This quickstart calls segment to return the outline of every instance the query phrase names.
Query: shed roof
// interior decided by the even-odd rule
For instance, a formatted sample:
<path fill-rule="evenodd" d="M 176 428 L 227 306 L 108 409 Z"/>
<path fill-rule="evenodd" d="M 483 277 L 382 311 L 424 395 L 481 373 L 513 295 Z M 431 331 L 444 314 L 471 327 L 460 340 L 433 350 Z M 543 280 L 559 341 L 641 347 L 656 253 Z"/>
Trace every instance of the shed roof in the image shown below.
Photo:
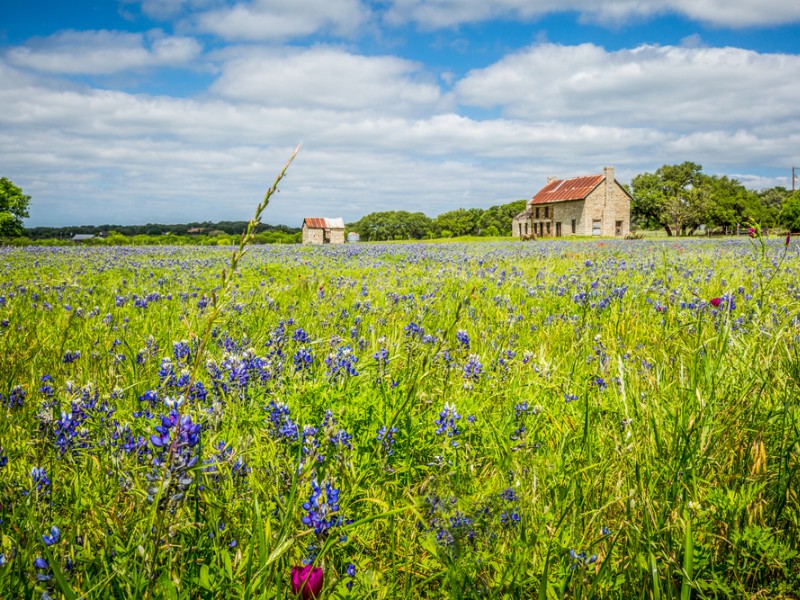
<path fill-rule="evenodd" d="M 343 218 L 314 218 L 306 217 L 303 224 L 310 228 L 317 229 L 344 229 L 345 226 Z"/>
<path fill-rule="evenodd" d="M 605 179 L 603 174 L 584 176 L 562 180 L 557 179 L 549 182 L 533 197 L 529 204 L 541 204 L 553 202 L 576 200 L 583 200 Z"/>

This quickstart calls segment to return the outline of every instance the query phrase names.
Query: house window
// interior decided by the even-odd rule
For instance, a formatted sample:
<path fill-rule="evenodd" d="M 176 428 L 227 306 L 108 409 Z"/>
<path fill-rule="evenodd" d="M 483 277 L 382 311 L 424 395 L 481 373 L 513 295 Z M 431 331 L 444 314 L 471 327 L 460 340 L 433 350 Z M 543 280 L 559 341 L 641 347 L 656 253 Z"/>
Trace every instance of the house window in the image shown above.
<path fill-rule="evenodd" d="M 518 223 L 519 236 L 521 237 L 522 235 L 522 224 L 520 223 Z"/>
<path fill-rule="evenodd" d="M 547 222 L 546 225 L 546 231 L 548 235 L 550 234 L 551 230 L 551 226 L 550 222 Z"/>
<path fill-rule="evenodd" d="M 601 234 L 601 220 L 599 219 L 594 219 L 592 222 L 592 235 L 595 236 L 600 236 Z"/>
<path fill-rule="evenodd" d="M 545 207 L 544 210 L 544 217 L 545 219 L 549 218 L 549 207 Z"/>
<path fill-rule="evenodd" d="M 615 236 L 622 236 L 623 228 L 623 221 L 616 221 L 615 226 Z"/>
<path fill-rule="evenodd" d="M 538 206 L 535 210 L 535 218 L 538 219 L 540 214 L 539 209 L 539 207 Z"/>
<path fill-rule="evenodd" d="M 576 224 L 576 219 L 572 219 L 571 222 L 571 230 L 572 234 L 575 234 L 577 230 Z"/>
<path fill-rule="evenodd" d="M 557 237 L 561 237 L 562 233 L 562 226 L 561 222 L 556 222 L 555 226 L 556 236 Z"/>
<path fill-rule="evenodd" d="M 525 235 L 527 236 L 529 232 L 529 225 L 526 221 L 525 226 Z"/>

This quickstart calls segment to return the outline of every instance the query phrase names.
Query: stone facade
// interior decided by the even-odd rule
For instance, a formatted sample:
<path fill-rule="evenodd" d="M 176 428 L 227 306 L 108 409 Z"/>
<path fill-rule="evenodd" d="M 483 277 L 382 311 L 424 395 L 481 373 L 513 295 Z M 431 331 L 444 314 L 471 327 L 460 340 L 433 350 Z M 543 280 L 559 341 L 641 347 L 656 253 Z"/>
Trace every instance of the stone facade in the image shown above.
<path fill-rule="evenodd" d="M 302 244 L 345 244 L 344 223 L 342 218 L 305 218 L 302 227 Z"/>
<path fill-rule="evenodd" d="M 536 237 L 589 236 L 625 237 L 630 231 L 630 217 L 631 195 L 614 179 L 614 167 L 605 167 L 603 174 L 576 178 L 568 180 L 548 179 L 548 184 L 533 197 L 524 211 L 515 217 L 512 223 L 512 236 L 525 239 Z"/>

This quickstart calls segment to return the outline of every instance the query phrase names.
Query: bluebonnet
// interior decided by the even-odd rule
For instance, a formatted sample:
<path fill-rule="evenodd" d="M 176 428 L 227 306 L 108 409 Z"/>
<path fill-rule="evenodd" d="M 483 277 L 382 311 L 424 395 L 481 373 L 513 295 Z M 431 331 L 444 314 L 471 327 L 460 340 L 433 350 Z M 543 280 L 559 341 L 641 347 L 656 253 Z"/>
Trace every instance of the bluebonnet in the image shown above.
<path fill-rule="evenodd" d="M 470 350 L 471 346 L 469 336 L 465 330 L 458 330 L 456 334 L 456 339 L 461 345 L 465 350 Z"/>
<path fill-rule="evenodd" d="M 389 430 L 385 425 L 380 428 L 376 437 L 377 441 L 381 442 L 383 448 L 387 455 L 389 456 L 393 455 L 395 440 L 394 436 L 398 431 L 397 427 L 392 426 Z"/>
<path fill-rule="evenodd" d="M 2 468 L 6 466 L 8 462 L 8 456 L 4 455 L 2 446 L 0 446 L 0 468 Z"/>
<path fill-rule="evenodd" d="M 145 475 L 151 485 L 147 488 L 148 500 L 152 503 L 161 488 L 165 493 L 160 497 L 159 507 L 168 506 L 173 513 L 177 508 L 177 504 L 184 499 L 185 495 L 194 480 L 191 469 L 198 463 L 199 444 L 202 426 L 194 423 L 189 415 L 180 416 L 176 411 L 171 411 L 170 414 L 161 418 L 161 425 L 155 427 L 157 434 L 151 435 L 150 440 L 158 452 L 153 459 L 153 463 L 156 468 L 153 473 Z M 163 479 L 167 486 L 162 487 L 162 476 L 157 469 L 167 464 Z M 174 452 L 168 454 L 171 447 Z"/>
<path fill-rule="evenodd" d="M 580 566 L 583 567 L 593 564 L 597 561 L 597 555 L 593 554 L 587 557 L 586 552 L 577 553 L 572 549 L 570 549 L 569 554 L 573 561 L 573 562 L 570 568 L 574 570 Z"/>
<path fill-rule="evenodd" d="M 318 538 L 326 537 L 329 530 L 342 524 L 342 518 L 338 515 L 339 509 L 339 490 L 333 487 L 330 482 L 325 482 L 323 487 L 319 486 L 316 479 L 311 482 L 312 488 L 312 493 L 308 501 L 301 506 L 308 514 L 302 518 L 302 523 L 313 529 Z"/>
<path fill-rule="evenodd" d="M 51 482 L 44 467 L 33 467 L 31 471 L 32 482 L 38 492 L 49 492 Z"/>
<path fill-rule="evenodd" d="M 478 381 L 483 371 L 483 366 L 477 355 L 474 354 L 469 356 L 469 357 L 463 368 L 463 378 L 469 380 L 474 381 Z"/>
<path fill-rule="evenodd" d="M 41 377 L 40 382 L 41 380 L 42 384 L 38 391 L 44 395 L 44 396 L 49 398 L 54 395 L 55 391 L 52 385 L 53 379 L 49 374 L 46 374 Z"/>
<path fill-rule="evenodd" d="M 309 369 L 313 366 L 314 358 L 310 350 L 305 347 L 301 347 L 294 355 L 293 359 L 296 371 L 301 371 Z"/>
<path fill-rule="evenodd" d="M 53 525 L 50 529 L 50 533 L 42 536 L 43 541 L 47 546 L 51 546 L 57 543 L 60 539 L 61 534 L 60 530 L 57 526 Z"/>
<path fill-rule="evenodd" d="M 0 401 L 4 401 L 6 405 L 9 409 L 17 407 L 22 407 L 27 394 L 21 386 L 17 385 L 11 389 L 8 398 L 3 398 L 2 394 L 0 394 Z"/>
<path fill-rule="evenodd" d="M 276 403 L 273 399 L 267 408 L 268 412 L 268 420 L 270 424 L 272 437 L 279 439 L 291 441 L 297 441 L 299 430 L 297 424 L 291 419 L 289 407 L 283 403 Z"/>
<path fill-rule="evenodd" d="M 421 337 L 425 334 L 424 328 L 412 321 L 403 329 L 407 337 Z"/>
<path fill-rule="evenodd" d="M 292 339 L 298 343 L 305 344 L 311 341 L 311 337 L 301 328 L 297 328 L 292 335 Z"/>
<path fill-rule="evenodd" d="M 353 353 L 352 348 L 348 345 L 344 345 L 337 348 L 335 352 L 330 353 L 325 359 L 325 363 L 328 368 L 327 375 L 332 382 L 350 376 L 357 376 L 358 372 L 355 367 L 358 359 Z"/>
<path fill-rule="evenodd" d="M 41 582 L 49 581 L 52 577 L 52 572 L 47 561 L 40 557 L 37 557 L 34 561 L 34 565 L 37 570 L 37 580 Z"/>
<path fill-rule="evenodd" d="M 439 418 L 434 421 L 437 426 L 436 435 L 446 434 L 448 438 L 456 438 L 461 432 L 458 428 L 457 423 L 462 417 L 457 411 L 455 405 L 450 403 L 445 403 L 443 410 L 439 413 Z M 454 439 L 452 442 L 453 447 L 458 447 L 458 442 Z"/>
<path fill-rule="evenodd" d="M 66 364 L 72 363 L 78 360 L 81 356 L 81 351 L 66 351 L 62 358 L 62 362 Z"/>

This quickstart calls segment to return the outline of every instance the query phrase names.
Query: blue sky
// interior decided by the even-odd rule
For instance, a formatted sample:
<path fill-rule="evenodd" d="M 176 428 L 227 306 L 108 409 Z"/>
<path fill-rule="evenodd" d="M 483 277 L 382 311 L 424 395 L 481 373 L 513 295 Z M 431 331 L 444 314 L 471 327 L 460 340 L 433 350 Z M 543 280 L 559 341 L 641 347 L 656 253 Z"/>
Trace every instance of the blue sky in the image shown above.
<path fill-rule="evenodd" d="M 268 185 L 298 143 L 304 145 L 264 220 L 298 226 L 305 216 L 343 217 L 349 222 L 376 210 L 422 211 L 431 216 L 460 207 L 484 207 L 532 196 L 551 175 L 567 177 L 596 173 L 611 164 L 623 184 L 639 173 L 686 160 L 701 163 L 707 173 L 734 176 L 753 189 L 790 184 L 791 165 L 800 166 L 800 4 L 795 0 L 451 0 L 120 0 L 29 1 L 3 4 L 0 13 L 0 172 L 33 196 L 28 226 L 241 220 L 249 218 Z"/>

